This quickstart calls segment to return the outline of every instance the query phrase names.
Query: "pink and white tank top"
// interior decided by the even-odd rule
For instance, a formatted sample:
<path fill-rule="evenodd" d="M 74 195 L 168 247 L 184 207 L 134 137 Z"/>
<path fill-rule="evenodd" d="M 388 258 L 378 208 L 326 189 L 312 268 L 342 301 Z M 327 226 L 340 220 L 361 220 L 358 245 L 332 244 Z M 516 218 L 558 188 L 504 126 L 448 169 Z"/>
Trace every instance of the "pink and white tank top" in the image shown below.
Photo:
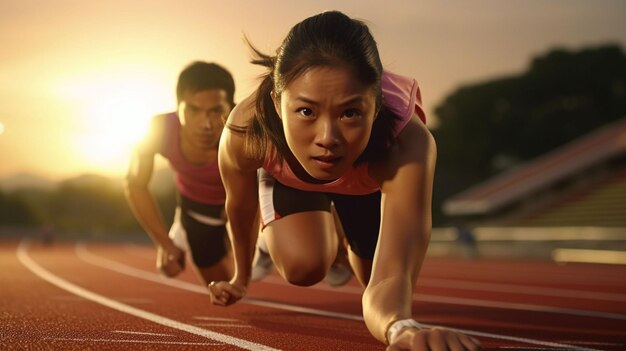
<path fill-rule="evenodd" d="M 214 205 L 224 205 L 226 196 L 219 172 L 217 160 L 203 165 L 195 165 L 186 160 L 181 150 L 180 135 L 181 124 L 177 112 L 173 112 L 166 115 L 165 120 L 165 131 L 161 149 L 159 153 L 168 159 L 172 168 L 175 172 L 175 185 L 180 194 L 194 201 L 205 204 Z"/>

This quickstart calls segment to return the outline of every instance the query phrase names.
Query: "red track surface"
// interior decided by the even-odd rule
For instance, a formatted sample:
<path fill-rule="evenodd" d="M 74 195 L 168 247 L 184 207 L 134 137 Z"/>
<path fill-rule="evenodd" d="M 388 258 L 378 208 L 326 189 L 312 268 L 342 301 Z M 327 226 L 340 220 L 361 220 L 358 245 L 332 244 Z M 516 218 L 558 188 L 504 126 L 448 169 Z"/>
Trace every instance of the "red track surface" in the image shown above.
<path fill-rule="evenodd" d="M 189 269 L 177 280 L 163 278 L 155 274 L 153 247 L 124 244 L 61 244 L 50 247 L 18 245 L 15 241 L 0 244 L 0 349 L 41 350 L 158 350 L 209 349 L 213 350 L 264 349 L 300 350 L 384 350 L 384 346 L 370 335 L 361 319 L 360 288 L 355 280 L 337 290 L 323 283 L 307 288 L 288 286 L 276 274 L 250 286 L 247 299 L 227 308 L 213 306 Z M 479 338 L 487 350 L 626 350 L 626 267 L 582 264 L 558 265 L 548 262 L 465 260 L 428 257 L 425 263 L 413 304 L 416 319 L 430 325 L 443 325 L 468 331 Z"/>

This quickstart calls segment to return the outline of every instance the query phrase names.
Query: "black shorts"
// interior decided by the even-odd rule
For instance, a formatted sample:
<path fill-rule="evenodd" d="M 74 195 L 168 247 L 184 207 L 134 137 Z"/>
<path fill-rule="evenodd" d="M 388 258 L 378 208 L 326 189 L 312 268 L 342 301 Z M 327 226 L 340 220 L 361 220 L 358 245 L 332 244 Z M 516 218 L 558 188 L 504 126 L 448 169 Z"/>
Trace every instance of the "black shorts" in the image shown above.
<path fill-rule="evenodd" d="M 266 172 L 261 171 L 259 175 L 259 195 L 262 219 L 264 226 L 277 219 L 296 213 L 311 211 L 331 211 L 331 201 L 337 210 L 345 235 L 350 245 L 350 249 L 360 258 L 372 260 L 374 255 L 378 239 L 380 223 L 381 193 L 379 191 L 366 195 L 345 195 L 329 193 L 303 191 L 286 186 L 277 181 Z"/>
<path fill-rule="evenodd" d="M 183 196 L 179 196 L 180 218 L 180 223 L 186 234 L 187 246 L 191 254 L 192 259 L 196 266 L 203 268 L 214 265 L 226 256 L 230 246 L 225 223 L 223 216 L 224 205 L 210 205 L 198 203 Z"/>

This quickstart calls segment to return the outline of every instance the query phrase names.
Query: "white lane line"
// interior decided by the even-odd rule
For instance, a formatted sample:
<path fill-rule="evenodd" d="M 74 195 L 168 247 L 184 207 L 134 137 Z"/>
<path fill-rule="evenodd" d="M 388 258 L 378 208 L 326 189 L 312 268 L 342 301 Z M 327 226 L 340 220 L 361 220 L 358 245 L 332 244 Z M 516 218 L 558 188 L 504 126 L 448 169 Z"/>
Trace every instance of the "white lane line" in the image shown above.
<path fill-rule="evenodd" d="M 605 293 L 586 291 L 539 287 L 533 286 L 510 284 L 491 283 L 469 282 L 449 279 L 431 278 L 421 278 L 419 281 L 419 286 L 427 287 L 479 291 L 513 293 L 518 294 L 562 297 L 593 300 L 604 301 L 609 301 L 626 302 L 626 295 L 620 294 Z"/>
<path fill-rule="evenodd" d="M 137 269 L 118 262 L 97 256 L 89 252 L 83 244 L 76 244 L 75 249 L 78 256 L 85 261 L 94 265 L 98 266 L 142 279 L 172 286 L 181 289 L 207 295 L 206 289 L 201 286 L 180 281 L 176 285 L 163 280 L 161 276 L 153 273 Z M 303 307 L 273 302 L 249 298 L 244 298 L 239 302 L 248 304 L 315 315 L 320 316 L 337 318 L 363 322 L 363 317 L 361 316 L 326 311 Z M 469 335 L 480 336 L 488 338 L 505 340 L 525 343 L 533 345 L 550 346 L 569 349 L 575 351 L 601 351 L 601 350 L 565 344 L 504 335 L 487 333 L 470 330 L 450 328 L 446 327 Z M 431 328 L 436 326 L 422 323 L 426 327 Z M 330 291 L 337 291 L 339 290 L 331 287 Z"/>
<path fill-rule="evenodd" d="M 182 345 L 199 346 L 206 346 L 223 345 L 218 343 L 204 343 L 184 342 L 164 341 L 142 340 L 133 340 L 111 339 L 103 339 L 81 338 L 45 338 L 45 340 L 66 341 L 92 342 L 103 342 L 126 343 L 154 344 Z"/>
<path fill-rule="evenodd" d="M 150 299 L 134 298 L 121 297 L 116 299 L 116 300 L 122 302 L 136 304 L 150 304 L 154 303 L 154 301 Z"/>
<path fill-rule="evenodd" d="M 454 328 L 447 328 L 464 334 L 504 340 L 521 343 L 525 343 L 533 345 L 546 346 L 556 348 L 560 350 L 567 351 L 602 351 L 602 350 L 590 348 L 568 344 L 556 342 L 551 342 L 532 339 L 487 333 L 464 329 Z M 433 325 L 419 323 L 429 328 L 436 327 Z M 525 347 L 521 349 L 530 349 L 532 348 Z"/>
<path fill-rule="evenodd" d="M 229 322 L 243 322 L 243 320 L 228 318 L 209 317 L 207 316 L 194 316 L 193 319 L 202 320 L 214 321 Z"/>
<path fill-rule="evenodd" d="M 591 341 L 574 341 L 571 340 L 567 341 L 559 341 L 559 342 L 576 344 L 585 345 L 605 346 L 624 346 L 624 344 L 622 343 L 601 342 Z"/>
<path fill-rule="evenodd" d="M 18 247 L 17 252 L 18 259 L 23 265 L 40 278 L 60 288 L 79 296 L 121 312 L 163 325 L 169 327 L 201 336 L 217 341 L 249 350 L 276 350 L 276 349 L 256 343 L 203 329 L 171 319 L 121 303 L 83 288 L 67 281 L 51 273 L 43 268 L 30 258 L 27 252 L 28 244 L 24 239 Z"/>
<path fill-rule="evenodd" d="M 147 272 L 121 263 L 98 256 L 88 251 L 82 243 L 77 243 L 75 247 L 75 252 L 80 259 L 93 265 L 99 266 L 103 268 L 127 275 L 154 282 L 194 292 L 207 293 L 206 288 L 201 286 L 176 279 L 167 278 L 161 275 Z"/>
<path fill-rule="evenodd" d="M 471 306 L 480 307 L 518 310 L 548 313 L 553 313 L 586 317 L 610 319 L 622 320 L 626 320 L 626 315 L 606 312 L 601 312 L 537 305 L 505 302 L 501 302 L 486 300 L 439 296 L 426 294 L 413 294 L 413 300 L 417 302 L 425 302 Z M 347 286 L 336 288 L 323 284 L 317 284 L 308 288 L 319 290 L 337 292 L 351 294 L 362 294 L 363 289 L 359 287 Z M 262 283 L 281 285 L 288 285 L 282 279 L 272 276 L 268 276 L 263 279 Z"/>
<path fill-rule="evenodd" d="M 242 301 L 248 304 L 264 307 L 286 310 L 293 312 L 315 315 L 323 317 L 327 317 L 343 319 L 362 322 L 364 321 L 362 316 L 353 315 L 349 314 L 327 311 L 315 309 L 299 306 L 280 303 L 252 298 L 246 298 Z"/>
<path fill-rule="evenodd" d="M 210 317 L 202 316 L 194 316 L 193 319 L 204 321 L 208 321 L 209 322 L 199 323 L 197 322 L 193 324 L 200 326 L 221 327 L 229 327 L 250 328 L 253 326 L 246 324 L 244 320 L 229 318 Z"/>
<path fill-rule="evenodd" d="M 242 328 L 252 328 L 252 326 L 251 325 L 237 324 L 214 323 L 196 323 L 195 325 L 199 326 L 214 327 L 223 327 Z"/>
<path fill-rule="evenodd" d="M 145 259 L 146 260 L 152 260 L 152 261 L 156 260 L 156 250 L 153 249 L 153 250 L 149 252 L 145 251 L 145 247 L 140 245 L 134 244 L 125 244 L 124 247 L 125 251 L 126 251 L 132 254 L 133 256 Z M 143 250 L 138 250 L 138 249 L 142 249 Z"/>
<path fill-rule="evenodd" d="M 554 351 L 556 350 L 567 351 L 567 349 L 565 350 L 558 348 L 543 348 L 531 347 L 531 348 L 523 346 L 502 346 L 497 348 L 500 349 L 512 350 L 529 351 Z"/>
<path fill-rule="evenodd" d="M 414 295 L 413 300 L 419 302 L 425 302 L 471 306 L 518 310 L 560 314 L 577 316 L 582 317 L 586 317 L 610 319 L 621 320 L 626 320 L 626 315 L 603 312 L 589 311 L 546 306 L 525 304 L 504 302 L 500 302 L 485 300 L 450 297 L 427 295 L 423 295 Z"/>
<path fill-rule="evenodd" d="M 145 332 L 128 331 L 120 330 L 114 330 L 111 332 L 116 333 L 127 334 L 146 335 L 159 336 L 163 336 L 172 337 L 176 335 L 168 334 L 157 333 Z"/>
<path fill-rule="evenodd" d="M 53 300 L 68 301 L 84 301 L 86 300 L 78 296 L 72 295 L 57 295 L 59 296 L 54 296 L 48 297 Z"/>

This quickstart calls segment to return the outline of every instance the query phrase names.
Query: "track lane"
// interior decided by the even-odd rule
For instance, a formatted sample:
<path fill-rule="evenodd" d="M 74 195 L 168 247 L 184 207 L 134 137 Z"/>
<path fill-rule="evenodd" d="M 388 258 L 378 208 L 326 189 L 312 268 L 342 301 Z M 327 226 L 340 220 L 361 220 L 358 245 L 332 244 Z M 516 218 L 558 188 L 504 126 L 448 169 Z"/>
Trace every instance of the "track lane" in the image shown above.
<path fill-rule="evenodd" d="M 302 288 L 283 286 L 279 290 L 273 291 L 266 291 L 267 295 L 262 297 L 266 299 L 269 298 L 273 298 L 277 300 L 284 301 L 288 301 L 295 296 L 302 296 L 298 293 L 294 293 L 293 289 L 294 290 L 301 289 L 303 293 L 312 289 L 323 286 L 323 284 L 320 284 L 317 286 L 306 288 Z M 317 294 L 315 300 L 316 304 L 326 306 L 330 305 L 328 301 L 323 301 L 323 297 L 320 298 L 319 294 Z M 335 293 L 334 301 L 336 299 L 336 294 L 338 290 L 333 288 L 329 289 L 325 289 Z M 340 306 L 346 306 L 342 303 L 336 305 Z M 251 287 L 250 292 L 255 291 Z M 259 283 L 262 285 L 264 283 Z M 357 312 L 360 314 L 360 311 Z"/>
<path fill-rule="evenodd" d="M 284 302 L 292 302 L 293 307 L 301 306 L 313 310 L 326 310 L 360 320 L 360 290 L 348 293 L 329 288 L 323 284 L 309 288 L 299 288 L 270 282 L 254 283 L 249 294 L 259 305 L 251 306 L 236 305 L 226 309 L 210 307 L 204 288 L 198 285 L 195 277 L 189 270 L 183 274 L 180 282 L 191 285 L 202 293 L 190 294 L 178 288 L 163 286 L 129 277 L 127 282 L 116 272 L 105 273 L 106 269 L 98 270 L 82 261 L 74 253 L 74 248 L 70 246 L 32 252 L 34 258 L 70 276 L 72 281 L 97 285 L 99 290 L 103 280 L 110 285 L 115 282 L 125 288 L 112 295 L 117 300 L 146 310 L 148 305 L 170 318 L 182 313 L 184 322 L 198 327 L 239 336 L 247 340 L 282 340 L 281 348 L 287 350 L 347 349 L 380 350 L 382 346 L 369 335 L 362 322 L 317 316 L 304 315 L 296 310 L 284 310 Z M 622 326 L 611 320 L 604 321 L 587 317 L 564 317 L 559 315 L 499 309 L 420 301 L 416 301 L 413 309 L 420 312 L 420 319 L 431 323 L 471 329 L 473 333 L 486 332 L 482 339 L 487 350 L 519 349 L 538 349 L 555 350 L 556 345 L 578 345 L 570 349 L 623 350 L 625 337 Z M 207 341 L 192 341 L 184 335 L 179 341 L 168 341 L 167 331 L 139 330 L 131 328 L 142 323 L 119 322 L 129 328 L 99 330 L 100 334 L 89 333 L 76 340 L 69 337 L 61 341 L 63 333 L 54 334 L 59 340 L 39 341 L 38 346 L 49 346 L 52 341 L 59 345 L 81 345 L 96 349 L 125 349 L 125 339 L 133 343 L 131 349 L 192 348 L 230 349 L 199 344 Z M 88 244 L 87 249 L 95 255 L 116 261 L 154 275 L 154 255 L 151 247 L 132 245 L 116 245 Z M 416 291 L 441 296 L 464 296 L 476 300 L 476 293 L 486 296 L 489 285 L 463 289 L 437 288 L 436 284 Z M 484 279 L 492 272 L 484 272 L 476 277 L 478 282 L 508 288 L 515 284 L 564 291 L 559 286 L 512 279 L 513 283 Z M 74 304 L 79 300 L 68 295 L 58 294 L 53 298 L 61 304 Z M 183 299 L 180 308 L 185 311 L 172 311 L 171 298 Z M 594 302 L 591 294 L 583 299 L 567 298 L 586 308 L 584 302 Z M 514 301 L 529 292 L 505 294 L 505 301 Z M 164 300 L 154 301 L 151 296 L 168 296 Z M 449 277 L 433 275 L 429 278 L 443 280 Z M 534 294 L 535 299 L 543 304 L 546 300 Z M 188 313 L 192 311 L 211 311 L 211 313 Z M 282 306 L 277 311 L 272 302 Z M 617 290 L 611 294 L 619 296 L 621 291 Z M 466 276 L 464 281 L 474 285 Z M 76 317 L 73 322 L 79 323 L 80 318 Z M 438 268 L 431 266 L 431 273 Z M 73 328 L 78 334 L 81 328 Z M 335 339 L 344 338 L 338 344 Z M 352 281 L 350 288 L 357 287 Z M 148 342 L 141 347 L 140 342 Z"/>

